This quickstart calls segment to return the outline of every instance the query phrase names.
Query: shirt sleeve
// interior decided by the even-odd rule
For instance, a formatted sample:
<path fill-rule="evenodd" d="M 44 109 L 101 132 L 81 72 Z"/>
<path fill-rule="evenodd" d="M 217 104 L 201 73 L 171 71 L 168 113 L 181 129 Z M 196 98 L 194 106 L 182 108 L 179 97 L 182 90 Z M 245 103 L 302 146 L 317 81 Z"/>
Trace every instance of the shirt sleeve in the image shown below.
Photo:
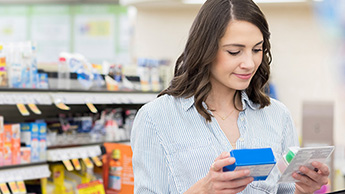
<path fill-rule="evenodd" d="M 163 148 L 160 143 L 160 140 L 156 132 L 155 124 L 149 114 L 148 108 L 144 105 L 138 112 L 134 121 L 131 136 L 131 145 L 133 153 L 132 162 L 133 166 L 134 178 L 134 194 L 155 194 L 170 193 L 169 188 L 169 173 L 165 156 Z"/>
<path fill-rule="evenodd" d="M 284 120 L 285 120 L 284 126 L 283 137 L 284 137 L 282 143 L 283 153 L 284 153 L 289 150 L 287 149 L 290 147 L 299 146 L 298 141 L 297 132 L 294 126 L 292 118 L 290 112 L 286 110 L 286 115 Z M 280 183 L 278 187 L 278 189 L 277 193 L 282 194 L 293 194 L 295 191 L 295 184 L 293 183 Z"/>

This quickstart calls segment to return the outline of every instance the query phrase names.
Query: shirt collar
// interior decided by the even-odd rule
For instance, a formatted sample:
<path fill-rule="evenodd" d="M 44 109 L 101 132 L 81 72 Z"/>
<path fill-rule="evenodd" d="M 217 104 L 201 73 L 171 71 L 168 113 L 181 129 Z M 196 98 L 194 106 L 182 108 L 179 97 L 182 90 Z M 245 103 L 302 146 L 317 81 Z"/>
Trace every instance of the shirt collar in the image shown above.
<path fill-rule="evenodd" d="M 249 98 L 245 91 L 243 89 L 241 92 L 241 101 L 243 105 L 243 110 L 244 110 L 248 107 L 249 107 L 254 110 L 255 110 L 259 109 L 260 105 L 258 104 L 253 103 Z M 187 98 L 181 98 L 181 102 L 183 106 L 183 110 L 186 111 L 187 111 L 193 106 L 195 101 L 194 100 L 194 96 Z M 205 103 L 203 101 L 203 105 L 207 108 Z"/>
<path fill-rule="evenodd" d="M 241 92 L 241 101 L 243 106 L 243 110 L 244 110 L 248 107 L 247 106 L 254 110 L 255 110 L 259 109 L 260 105 L 258 104 L 253 103 L 249 98 L 247 94 L 243 89 Z"/>

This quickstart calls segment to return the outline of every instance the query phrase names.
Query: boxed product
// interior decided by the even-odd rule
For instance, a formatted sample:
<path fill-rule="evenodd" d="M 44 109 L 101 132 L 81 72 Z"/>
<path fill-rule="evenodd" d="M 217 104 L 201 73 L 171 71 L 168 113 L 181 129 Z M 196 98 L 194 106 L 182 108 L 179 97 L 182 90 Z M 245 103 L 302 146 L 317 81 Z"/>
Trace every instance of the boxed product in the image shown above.
<path fill-rule="evenodd" d="M 38 139 L 39 143 L 39 160 L 41 161 L 45 161 L 46 159 L 46 152 L 47 146 L 46 142 L 47 138 L 47 124 L 43 122 L 39 123 L 37 123 L 39 131 L 39 135 Z"/>
<path fill-rule="evenodd" d="M 11 163 L 14 164 L 19 164 L 21 163 L 20 157 L 21 159 L 20 152 L 20 125 L 18 124 L 5 124 L 4 127 L 6 131 L 11 131 L 11 158 L 12 156 Z"/>
<path fill-rule="evenodd" d="M 11 165 L 12 163 L 12 126 L 10 125 L 4 125 L 4 148 L 3 146 L 4 152 L 4 157 L 3 164 L 6 165 Z"/>
<path fill-rule="evenodd" d="M 31 148 L 31 162 L 38 162 L 39 160 L 39 144 L 38 140 L 39 136 L 38 124 L 36 123 L 22 123 L 20 124 L 21 130 L 21 142 L 26 144 L 26 146 Z"/>
<path fill-rule="evenodd" d="M 20 147 L 21 160 L 21 164 L 26 164 L 31 162 L 31 148 L 29 147 Z"/>
<path fill-rule="evenodd" d="M 4 158 L 3 159 L 4 155 L 4 131 L 3 122 L 3 118 L 4 117 L 0 116 L 0 166 L 4 165 L 3 164 Z"/>
<path fill-rule="evenodd" d="M 238 149 L 232 150 L 231 149 L 230 156 L 235 158 L 236 160 L 234 164 L 223 167 L 223 171 L 230 171 L 247 169 L 250 170 L 250 176 L 254 178 L 254 181 L 257 181 L 266 180 L 266 179 L 275 165 L 276 161 L 273 152 L 271 148 L 257 148 L 255 149 Z"/>

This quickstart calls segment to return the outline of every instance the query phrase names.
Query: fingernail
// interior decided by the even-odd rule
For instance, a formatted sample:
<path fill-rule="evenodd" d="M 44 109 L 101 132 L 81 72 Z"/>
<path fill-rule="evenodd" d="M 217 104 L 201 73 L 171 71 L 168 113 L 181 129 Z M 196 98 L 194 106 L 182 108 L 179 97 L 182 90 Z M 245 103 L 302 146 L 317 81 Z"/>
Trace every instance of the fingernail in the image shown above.
<path fill-rule="evenodd" d="M 235 158 L 231 157 L 229 159 L 230 163 L 234 163 L 235 162 Z"/>
<path fill-rule="evenodd" d="M 306 168 L 305 167 L 301 167 L 300 170 L 300 171 L 305 172 L 306 170 Z"/>
<path fill-rule="evenodd" d="M 248 170 L 244 170 L 244 174 L 248 175 L 249 173 L 250 175 L 250 171 Z"/>

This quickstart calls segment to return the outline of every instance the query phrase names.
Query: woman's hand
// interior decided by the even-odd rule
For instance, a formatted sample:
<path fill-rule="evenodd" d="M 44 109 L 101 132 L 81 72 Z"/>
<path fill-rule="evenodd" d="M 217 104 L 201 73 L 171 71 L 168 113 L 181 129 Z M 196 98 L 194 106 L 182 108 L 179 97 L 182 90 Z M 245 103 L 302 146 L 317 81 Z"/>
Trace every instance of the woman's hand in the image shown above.
<path fill-rule="evenodd" d="M 223 167 L 229 165 L 233 164 L 235 162 L 235 158 L 231 158 L 229 152 L 224 152 L 216 158 L 209 171 L 207 175 L 190 188 L 185 194 L 189 193 L 208 194 L 234 194 L 243 191 L 249 183 L 253 181 L 253 177 L 248 177 L 250 173 L 250 170 L 245 170 L 233 171 L 223 172 Z"/>
<path fill-rule="evenodd" d="M 305 175 L 302 175 L 295 172 L 292 176 L 296 179 L 300 181 L 296 183 L 296 194 L 314 193 L 315 191 L 319 190 L 322 186 L 327 184 L 328 183 L 329 169 L 325 164 L 318 162 L 313 162 L 312 165 L 316 170 L 312 170 L 304 166 L 301 166 L 299 170 Z"/>

